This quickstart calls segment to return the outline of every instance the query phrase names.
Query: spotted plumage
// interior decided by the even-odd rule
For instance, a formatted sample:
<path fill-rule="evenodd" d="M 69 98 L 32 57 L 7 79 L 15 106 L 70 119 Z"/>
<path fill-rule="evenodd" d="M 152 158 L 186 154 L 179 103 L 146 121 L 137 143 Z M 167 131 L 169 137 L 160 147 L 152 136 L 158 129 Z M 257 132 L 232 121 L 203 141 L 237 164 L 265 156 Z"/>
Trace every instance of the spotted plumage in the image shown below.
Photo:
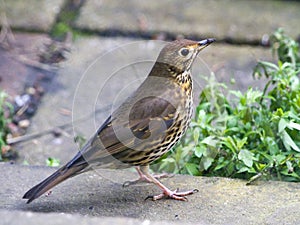
<path fill-rule="evenodd" d="M 24 196 L 28 203 L 32 201 L 59 183 L 68 178 L 89 170 L 100 167 L 105 168 L 125 168 L 137 165 L 137 169 L 142 179 L 155 183 L 163 190 L 163 194 L 151 197 L 154 201 L 165 196 L 180 200 L 185 200 L 185 195 L 194 193 L 194 191 L 179 193 L 175 191 L 171 191 L 162 184 L 153 176 L 149 174 L 148 170 L 149 164 L 159 158 L 168 151 L 175 145 L 185 132 L 190 122 L 192 111 L 192 91 L 193 87 L 191 75 L 191 66 L 198 53 L 205 47 L 214 41 L 214 39 L 208 39 L 198 42 L 183 39 L 172 42 L 166 45 L 161 51 L 149 75 L 136 91 L 108 117 L 96 133 L 73 159 L 49 177 L 28 191 Z"/>

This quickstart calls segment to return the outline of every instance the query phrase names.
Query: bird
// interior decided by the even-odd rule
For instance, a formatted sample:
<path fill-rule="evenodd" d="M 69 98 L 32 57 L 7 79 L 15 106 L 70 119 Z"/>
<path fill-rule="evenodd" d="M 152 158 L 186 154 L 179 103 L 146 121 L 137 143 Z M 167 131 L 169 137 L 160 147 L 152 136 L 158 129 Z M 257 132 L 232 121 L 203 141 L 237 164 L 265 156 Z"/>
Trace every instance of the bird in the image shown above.
<path fill-rule="evenodd" d="M 165 198 L 169 198 L 183 201 L 187 200 L 186 196 L 197 192 L 197 189 L 181 192 L 177 189 L 173 191 L 162 184 L 159 180 L 159 176 L 152 175 L 149 170 L 149 165 L 154 161 L 158 159 L 171 149 L 179 140 L 183 136 L 189 125 L 193 111 L 193 83 L 191 73 L 191 67 L 199 52 L 212 43 L 215 42 L 215 38 L 208 38 L 200 41 L 196 41 L 185 39 L 180 39 L 170 42 L 163 47 L 148 75 L 139 87 L 117 108 L 108 117 L 95 133 L 72 159 L 47 178 L 26 192 L 23 197 L 29 203 L 51 189 L 58 184 L 67 179 L 95 168 L 103 168 L 122 169 L 131 167 L 135 167 L 139 175 L 139 179 L 133 181 L 125 182 L 127 186 L 135 183 L 139 181 L 144 181 L 153 183 L 161 189 L 161 194 L 146 197 L 155 200 Z"/>

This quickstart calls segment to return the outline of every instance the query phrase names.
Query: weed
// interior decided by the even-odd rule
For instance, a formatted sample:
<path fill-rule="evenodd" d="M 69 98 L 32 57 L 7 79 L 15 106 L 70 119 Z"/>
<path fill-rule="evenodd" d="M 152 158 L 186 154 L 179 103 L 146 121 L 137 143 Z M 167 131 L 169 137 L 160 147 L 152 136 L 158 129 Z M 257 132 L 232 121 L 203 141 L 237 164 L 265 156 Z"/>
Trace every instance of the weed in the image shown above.
<path fill-rule="evenodd" d="M 7 136 L 10 132 L 8 126 L 12 119 L 13 106 L 7 101 L 8 96 L 9 97 L 7 93 L 3 91 L 0 91 L 0 161 L 2 161 L 6 154 L 8 145 L 6 140 L 7 138 Z"/>

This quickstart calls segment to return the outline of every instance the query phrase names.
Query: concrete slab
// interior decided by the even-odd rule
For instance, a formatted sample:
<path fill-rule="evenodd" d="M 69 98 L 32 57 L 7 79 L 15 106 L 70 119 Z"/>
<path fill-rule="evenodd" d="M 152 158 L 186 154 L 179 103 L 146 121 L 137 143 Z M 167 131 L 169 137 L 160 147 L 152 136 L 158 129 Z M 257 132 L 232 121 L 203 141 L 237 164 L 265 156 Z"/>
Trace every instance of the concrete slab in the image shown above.
<path fill-rule="evenodd" d="M 41 1 L 37 0 L 30 0 L 26 1 L 18 0 L 14 0 L 12 1 L 1 1 L 2 8 L 6 15 L 8 24 L 14 28 L 39 31 L 43 31 L 45 32 L 49 31 L 51 27 L 55 21 L 57 13 L 59 12 L 65 0 L 57 0 L 49 1 L 45 0 Z"/>
<path fill-rule="evenodd" d="M 166 199 L 158 201 L 144 200 L 147 195 L 159 193 L 158 189 L 151 184 L 141 184 L 125 188 L 121 187 L 123 182 L 136 176 L 133 172 L 121 170 L 102 170 L 89 172 L 68 180 L 53 189 L 51 194 L 47 197 L 43 196 L 30 204 L 21 199 L 26 190 L 52 173 L 54 168 L 12 165 L 5 163 L 0 163 L 0 169 L 5 175 L 0 177 L 1 188 L 0 193 L 1 199 L 0 210 L 21 211 L 26 213 L 17 213 L 15 218 L 7 217 L 12 219 L 11 224 L 18 224 L 21 215 L 25 215 L 24 220 L 30 221 L 28 212 L 36 213 L 50 213 L 46 224 L 51 224 L 51 217 L 55 223 L 59 217 L 65 217 L 61 214 L 75 214 L 100 218 L 105 217 L 113 217 L 117 219 L 123 217 L 154 221 L 164 221 L 185 223 L 212 224 L 299 224 L 300 186 L 296 183 L 274 182 L 260 182 L 256 185 L 246 186 L 245 181 L 222 178 L 195 177 L 179 175 L 161 181 L 170 188 L 178 187 L 181 191 L 196 187 L 200 191 L 188 197 L 189 202 L 184 202 Z M 41 214 L 39 221 L 47 216 Z M 57 214 L 58 218 L 54 218 Z"/>
<path fill-rule="evenodd" d="M 56 213 L 40 213 L 24 212 L 20 212 L 4 210 L 0 210 L 0 216 L 2 217 L 1 224 L 6 225 L 29 225 L 34 224 L 53 225 L 51 224 L 58 225 L 63 225 L 67 224 L 80 225 L 84 224 L 95 225 L 110 225 L 114 224 L 131 225 L 141 224 L 142 225 L 170 225 L 181 224 L 183 223 L 164 221 L 158 221 L 142 220 L 120 217 L 101 217 L 99 218 L 95 217 L 83 216 L 78 214 Z"/>
<path fill-rule="evenodd" d="M 63 135 L 59 137 L 47 135 L 22 143 L 18 147 L 20 155 L 19 163 L 25 161 L 30 164 L 39 165 L 45 165 L 45 160 L 49 157 L 59 158 L 62 162 L 66 162 L 77 152 L 78 148 L 74 142 L 74 134 L 80 134 L 87 138 L 91 136 L 113 109 L 117 105 L 133 92 L 148 73 L 165 42 L 155 41 L 145 41 L 119 38 L 115 39 L 93 37 L 80 39 L 76 41 L 69 59 L 62 67 L 50 85 L 50 91 L 43 97 L 42 102 L 27 134 L 39 133 L 63 124 L 70 123 L 69 129 L 64 129 Z M 218 80 L 230 83 L 231 78 L 236 78 L 236 87 L 240 90 L 244 90 L 251 86 L 255 88 L 262 85 L 262 81 L 253 81 L 251 71 L 257 59 L 266 59 L 271 60 L 271 54 L 269 50 L 258 47 L 241 46 L 237 47 L 226 45 L 214 44 L 202 52 L 194 64 L 193 70 L 195 91 L 195 105 L 199 94 L 205 83 L 201 75 L 209 78 L 211 71 L 215 72 Z M 80 123 L 75 122 L 83 118 Z"/>
<path fill-rule="evenodd" d="M 244 0 L 240 1 L 233 0 L 213 1 L 200 0 L 196 1 L 191 0 L 185 1 L 176 0 L 146 1 L 133 0 L 127 1 L 121 4 L 116 0 L 106 0 L 102 1 L 92 0 L 86 2 L 76 23 L 77 27 L 91 30 L 106 31 L 110 34 L 137 32 L 148 32 L 154 36 L 165 32 L 169 32 L 176 35 L 196 35 L 201 37 L 208 36 L 213 36 L 219 39 L 233 39 L 237 41 L 261 41 L 264 35 L 269 35 L 279 27 L 283 27 L 289 35 L 295 38 L 299 36 L 300 22 L 300 3 L 296 1 L 259 1 L 261 0 L 248 1 Z"/>

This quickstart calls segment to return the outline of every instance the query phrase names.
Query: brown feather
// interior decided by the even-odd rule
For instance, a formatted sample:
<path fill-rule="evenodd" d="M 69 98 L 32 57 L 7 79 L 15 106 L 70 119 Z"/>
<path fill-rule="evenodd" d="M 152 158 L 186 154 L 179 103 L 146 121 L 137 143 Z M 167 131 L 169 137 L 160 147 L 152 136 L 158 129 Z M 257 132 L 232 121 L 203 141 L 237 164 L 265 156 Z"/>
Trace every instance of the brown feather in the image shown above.
<path fill-rule="evenodd" d="M 29 203 L 43 194 L 50 189 L 68 178 L 73 176 L 77 174 L 80 171 L 88 165 L 84 164 L 80 166 L 72 167 L 68 168 L 65 166 L 61 168 L 55 172 L 53 174 L 37 185 L 33 187 L 28 191 L 24 194 L 23 199 L 28 199 L 27 203 Z"/>

